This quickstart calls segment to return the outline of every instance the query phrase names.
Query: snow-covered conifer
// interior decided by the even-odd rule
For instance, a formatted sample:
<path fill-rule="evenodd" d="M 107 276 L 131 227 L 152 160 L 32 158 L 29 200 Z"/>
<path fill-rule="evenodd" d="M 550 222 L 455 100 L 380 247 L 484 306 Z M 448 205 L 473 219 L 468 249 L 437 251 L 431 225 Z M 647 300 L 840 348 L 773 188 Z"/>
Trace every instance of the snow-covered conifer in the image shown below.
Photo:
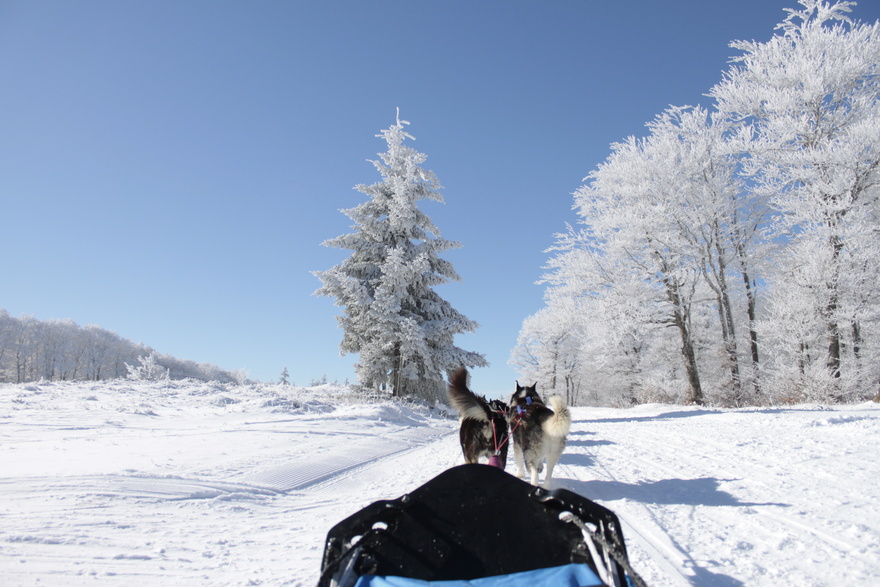
<path fill-rule="evenodd" d="M 355 186 L 370 199 L 355 207 L 341 211 L 354 221 L 354 232 L 324 241 L 325 246 L 352 250 L 351 256 L 332 269 L 314 272 L 323 284 L 315 294 L 334 298 L 343 311 L 338 320 L 343 332 L 340 352 L 359 354 L 356 371 L 361 384 L 368 387 L 391 389 L 397 395 L 415 395 L 428 399 L 441 398 L 447 371 L 462 366 L 472 367 L 488 365 L 482 354 L 463 350 L 453 344 L 455 334 L 474 331 L 478 325 L 457 311 L 434 291 L 435 286 L 460 279 L 451 263 L 441 258 L 440 253 L 461 245 L 441 237 L 439 229 L 418 206 L 418 202 L 425 199 L 443 202 L 440 184 L 434 173 L 421 167 L 426 157 L 405 143 L 406 139 L 415 140 L 403 130 L 409 123 L 398 118 L 396 123 L 377 136 L 385 140 L 388 148 L 374 164 L 383 179 L 375 184 Z"/>

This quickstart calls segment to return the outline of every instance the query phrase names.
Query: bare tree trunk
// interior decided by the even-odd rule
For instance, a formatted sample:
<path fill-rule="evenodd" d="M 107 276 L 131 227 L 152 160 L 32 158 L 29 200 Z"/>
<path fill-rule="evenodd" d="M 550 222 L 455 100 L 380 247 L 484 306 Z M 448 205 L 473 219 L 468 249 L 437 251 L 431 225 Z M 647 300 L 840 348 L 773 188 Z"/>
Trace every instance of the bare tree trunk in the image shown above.
<path fill-rule="evenodd" d="M 838 379 L 841 377 L 841 352 L 840 335 L 836 321 L 830 321 L 827 326 L 829 338 L 828 351 L 828 357 L 826 365 L 833 378 Z M 833 306 L 829 305 L 829 311 L 836 309 L 836 305 Z"/>
<path fill-rule="evenodd" d="M 685 400 L 686 404 L 704 405 L 704 400 L 696 360 L 693 343 L 689 330 L 678 317 L 676 321 L 681 337 L 682 342 L 681 351 L 684 361 L 685 368 L 689 386 L 689 393 Z"/>
<path fill-rule="evenodd" d="M 735 217 L 736 226 L 734 227 L 735 249 L 746 294 L 750 352 L 753 374 L 753 390 L 756 398 L 760 397 L 759 370 L 759 349 L 756 325 L 757 294 L 749 270 L 748 256 L 745 247 L 745 240 L 740 230 L 736 215 Z"/>
<path fill-rule="evenodd" d="M 402 363 L 402 358 L 400 350 L 400 344 L 399 342 L 395 344 L 392 356 L 392 364 L 393 366 L 390 375 L 390 385 L 393 397 L 402 397 L 403 393 L 401 377 Z"/>
<path fill-rule="evenodd" d="M 861 336 L 861 330 L 859 322 L 854 321 L 851 325 L 852 334 L 853 342 L 853 355 L 855 360 L 859 361 L 861 357 L 861 345 L 862 341 Z"/>
<path fill-rule="evenodd" d="M 808 358 L 808 354 L 809 348 L 807 344 L 802 341 L 799 344 L 798 363 L 799 373 L 802 378 L 806 376 L 806 365 Z"/>
<path fill-rule="evenodd" d="M 682 285 L 678 279 L 670 276 L 669 266 L 661 253 L 656 249 L 652 252 L 659 263 L 662 274 L 662 282 L 665 287 L 667 297 L 673 308 L 673 323 L 679 331 L 681 342 L 680 351 L 683 357 L 689 389 L 685 402 L 689 404 L 703 405 L 704 401 L 690 326 L 691 311 L 690 306 L 690 296 L 686 300 L 682 294 Z M 691 296 L 696 286 L 694 282 L 691 286 Z"/>
<path fill-rule="evenodd" d="M 734 397 L 740 402 L 742 396 L 741 379 L 735 329 L 735 325 L 726 276 L 727 266 L 726 268 L 725 252 L 721 243 L 721 232 L 717 222 L 713 225 L 714 256 L 711 251 L 712 245 L 707 246 L 706 255 L 706 264 L 708 268 L 707 283 L 715 293 L 722 333 L 722 339 L 727 357 Z"/>
<path fill-rule="evenodd" d="M 838 380 L 841 376 L 841 340 L 839 326 L 836 315 L 839 308 L 839 264 L 839 257 L 844 245 L 839 236 L 833 235 L 829 243 L 832 248 L 832 280 L 826 285 L 829 291 L 829 299 L 825 309 L 826 325 L 829 338 L 826 366 L 833 377 Z"/>
<path fill-rule="evenodd" d="M 754 388 L 756 396 L 760 393 L 758 377 L 759 361 L 759 349 L 757 332 L 755 327 L 756 319 L 756 305 L 757 307 L 756 293 L 752 285 L 750 277 L 747 271 L 743 269 L 742 274 L 745 285 L 747 300 L 747 313 L 749 324 L 749 332 L 751 359 L 754 371 Z"/>
<path fill-rule="evenodd" d="M 685 399 L 686 404 L 704 405 L 704 400 L 690 327 L 690 314 L 689 305 L 683 304 L 678 285 L 666 279 L 667 292 L 674 309 L 674 323 L 680 333 L 681 343 L 680 349 L 683 359 L 689 387 L 689 392 Z"/>

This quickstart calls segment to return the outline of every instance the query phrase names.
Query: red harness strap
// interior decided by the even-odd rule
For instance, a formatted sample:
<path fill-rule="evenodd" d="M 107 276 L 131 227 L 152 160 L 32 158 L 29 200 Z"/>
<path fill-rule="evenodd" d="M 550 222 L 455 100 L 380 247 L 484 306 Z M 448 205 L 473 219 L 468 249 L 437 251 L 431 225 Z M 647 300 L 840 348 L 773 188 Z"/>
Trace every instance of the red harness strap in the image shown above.
<path fill-rule="evenodd" d="M 518 427 L 522 420 L 522 416 L 519 412 L 516 417 L 516 421 L 514 425 L 509 432 L 499 444 L 497 438 L 494 423 L 492 427 L 493 431 L 493 442 L 495 445 L 495 455 L 498 456 L 502 447 L 507 443 L 514 430 Z"/>

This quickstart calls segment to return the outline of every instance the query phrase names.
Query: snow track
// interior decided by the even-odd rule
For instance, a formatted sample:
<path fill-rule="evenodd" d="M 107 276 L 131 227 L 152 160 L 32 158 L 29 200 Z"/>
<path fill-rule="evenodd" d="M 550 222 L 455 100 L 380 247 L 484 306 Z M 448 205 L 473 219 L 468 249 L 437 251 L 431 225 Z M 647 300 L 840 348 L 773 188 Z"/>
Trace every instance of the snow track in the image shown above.
<path fill-rule="evenodd" d="M 417 428 L 402 430 L 384 437 L 371 437 L 368 442 L 354 442 L 350 445 L 340 445 L 329 452 L 251 475 L 243 479 L 245 483 L 257 486 L 270 488 L 280 492 L 287 492 L 304 488 L 382 459 L 413 450 L 451 433 L 450 428 Z"/>
<path fill-rule="evenodd" d="M 313 585 L 317 578 L 324 537 L 332 525 L 371 502 L 395 496 L 422 483 L 425 461 L 442 469 L 457 464 L 456 420 L 423 409 L 386 403 L 334 405 L 322 396 L 282 402 L 244 395 L 239 405 L 228 401 L 226 392 L 215 401 L 201 389 L 142 388 L 134 399 L 115 389 L 49 384 L 0 388 L 0 405 L 13 408 L 0 413 L 0 457 L 4 465 L 0 480 L 0 585 L 138 584 Z M 279 402 L 291 412 L 275 413 Z"/>
<path fill-rule="evenodd" d="M 877 430 L 879 413 L 874 405 L 836 410 L 813 409 L 718 411 L 656 406 L 633 409 L 629 419 L 619 419 L 620 411 L 577 409 L 570 442 L 559 471 L 559 483 L 612 508 L 622 519 L 633 563 L 653 585 L 745 585 L 782 583 L 809 585 L 870 584 L 880 579 L 880 565 L 871 552 L 880 544 L 880 518 L 877 514 L 878 491 L 869 485 L 880 472 L 880 463 L 864 445 L 870 429 Z M 847 471 L 841 477 L 831 471 Z M 840 415 L 851 410 L 859 415 Z"/>
<path fill-rule="evenodd" d="M 271 397 L 255 389 L 207 391 L 182 387 L 105 389 L 95 385 L 43 384 L 0 388 L 0 585 L 154 585 L 183 584 L 312 586 L 316 583 L 325 535 L 334 524 L 372 502 L 399 497 L 462 460 L 457 438 L 457 420 L 423 408 L 387 403 L 336 405 L 325 397 Z M 565 487 L 609 507 L 620 517 L 633 566 L 653 586 L 831 585 L 880 583 L 880 492 L 880 462 L 873 447 L 880 432 L 880 407 L 872 404 L 825 410 L 808 406 L 790 409 L 721 411 L 647 405 L 629 410 L 574 408 L 569 443 L 555 472 L 554 487 Z"/>
<path fill-rule="evenodd" d="M 458 463 L 453 421 L 438 421 L 439 426 L 421 427 L 418 434 L 406 429 L 382 438 L 361 436 L 359 446 L 342 443 L 323 453 L 323 460 L 307 456 L 232 480 L 151 475 L 142 473 L 53 477 L 48 476 L 4 478 L 0 483 L 4 503 L 0 510 L 0 578 L 3 585 L 46 584 L 76 584 L 103 579 L 113 585 L 130 582 L 163 585 L 179 579 L 216 584 L 315 584 L 324 535 L 333 524 L 371 502 L 389 497 L 389 487 L 378 481 L 399 477 L 400 485 L 394 489 L 395 496 L 411 483 L 412 471 L 438 451 L 445 451 L 447 467 Z"/>
<path fill-rule="evenodd" d="M 665 580 L 671 585 L 689 586 L 694 573 L 688 569 L 694 565 L 689 556 L 674 545 L 669 536 L 658 527 L 644 522 L 635 525 L 625 520 L 621 519 L 625 539 L 629 545 L 628 549 L 632 552 L 634 543 L 649 555 L 649 559 L 661 572 Z"/>

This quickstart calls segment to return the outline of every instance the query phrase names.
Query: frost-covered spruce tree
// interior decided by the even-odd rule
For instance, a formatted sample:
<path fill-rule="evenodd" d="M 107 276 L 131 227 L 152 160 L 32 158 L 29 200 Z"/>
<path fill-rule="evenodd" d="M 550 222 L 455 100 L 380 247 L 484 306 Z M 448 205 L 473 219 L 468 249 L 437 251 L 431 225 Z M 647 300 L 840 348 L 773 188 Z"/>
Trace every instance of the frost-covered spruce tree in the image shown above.
<path fill-rule="evenodd" d="M 434 173 L 419 166 L 427 157 L 404 143 L 406 139 L 415 140 L 403 130 L 409 123 L 398 118 L 395 124 L 377 136 L 386 140 L 388 149 L 373 163 L 383 179 L 379 182 L 354 188 L 368 196 L 366 203 L 341 211 L 354 221 L 354 232 L 324 241 L 325 246 L 352 250 L 351 256 L 330 270 L 314 272 L 323 284 L 314 294 L 334 298 L 344 312 L 337 318 L 344 334 L 340 347 L 342 354 L 357 353 L 360 360 L 355 366 L 360 385 L 377 389 L 389 389 L 397 396 L 415 396 L 430 400 L 442 398 L 446 373 L 459 366 L 475 367 L 489 364 L 481 354 L 463 350 L 454 345 L 455 334 L 474 331 L 478 325 L 457 311 L 434 291 L 435 285 L 461 280 L 451 264 L 438 256 L 445 250 L 460 247 L 459 243 L 443 239 L 431 219 L 419 209 L 417 203 L 424 199 L 442 202 L 441 187 Z"/>

